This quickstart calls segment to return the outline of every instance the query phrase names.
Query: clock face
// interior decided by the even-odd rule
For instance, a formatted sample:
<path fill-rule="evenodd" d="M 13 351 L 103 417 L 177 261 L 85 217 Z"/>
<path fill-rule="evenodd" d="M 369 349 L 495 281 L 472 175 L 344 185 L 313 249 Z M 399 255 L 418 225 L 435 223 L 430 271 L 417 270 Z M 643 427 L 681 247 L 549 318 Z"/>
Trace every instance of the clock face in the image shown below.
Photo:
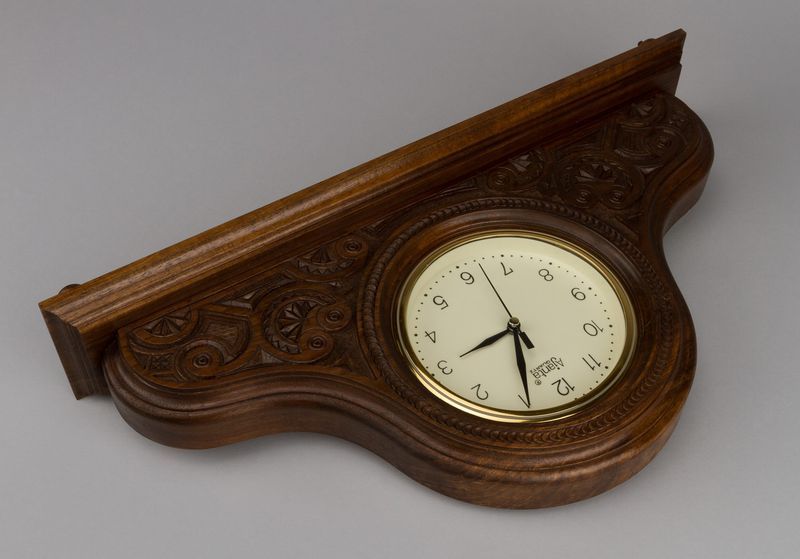
<path fill-rule="evenodd" d="M 605 391 L 624 370 L 632 351 L 635 327 L 631 304 L 617 279 L 605 266 L 577 246 L 547 235 L 512 231 L 487 233 L 466 238 L 435 251 L 416 267 L 402 289 L 398 311 L 399 344 L 412 370 L 427 389 L 450 404 L 481 417 L 503 421 L 541 421 L 569 415 Z"/>

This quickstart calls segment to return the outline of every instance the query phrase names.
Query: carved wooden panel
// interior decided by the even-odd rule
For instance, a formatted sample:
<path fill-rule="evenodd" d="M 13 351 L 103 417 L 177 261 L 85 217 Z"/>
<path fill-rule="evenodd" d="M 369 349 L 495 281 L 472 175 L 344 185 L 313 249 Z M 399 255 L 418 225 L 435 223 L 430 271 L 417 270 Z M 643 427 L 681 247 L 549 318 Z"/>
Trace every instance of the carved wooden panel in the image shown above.
<path fill-rule="evenodd" d="M 283 263 L 260 282 L 221 295 L 216 301 L 182 308 L 148 321 L 143 325 L 121 330 L 119 344 L 132 368 L 151 382 L 176 387 L 189 386 L 271 367 L 320 363 L 333 368 L 346 366 L 347 360 L 341 341 L 352 328 L 354 314 L 352 296 L 368 252 L 368 240 L 356 234 L 350 234 Z"/>

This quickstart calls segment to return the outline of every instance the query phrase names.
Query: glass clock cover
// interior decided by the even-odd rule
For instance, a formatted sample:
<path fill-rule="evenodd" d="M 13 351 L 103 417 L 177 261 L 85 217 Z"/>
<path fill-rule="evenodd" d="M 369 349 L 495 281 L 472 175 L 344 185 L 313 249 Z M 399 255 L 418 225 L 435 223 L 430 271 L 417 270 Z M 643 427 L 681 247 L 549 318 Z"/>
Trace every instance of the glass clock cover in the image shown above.
<path fill-rule="evenodd" d="M 432 253 L 415 268 L 402 290 L 398 319 L 401 346 L 415 374 L 429 390 L 450 404 L 485 418 L 508 421 L 526 421 L 550 419 L 570 414 L 602 392 L 621 374 L 631 353 L 634 330 L 633 315 L 629 299 L 610 270 L 584 250 L 552 236 L 523 232 L 494 232 L 460 240 Z"/>

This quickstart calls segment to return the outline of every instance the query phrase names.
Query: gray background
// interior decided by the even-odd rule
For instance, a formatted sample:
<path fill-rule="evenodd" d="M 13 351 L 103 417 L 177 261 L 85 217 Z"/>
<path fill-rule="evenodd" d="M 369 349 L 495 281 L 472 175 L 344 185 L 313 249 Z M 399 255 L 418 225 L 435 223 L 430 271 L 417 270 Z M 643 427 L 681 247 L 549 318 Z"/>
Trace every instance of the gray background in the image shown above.
<path fill-rule="evenodd" d="M 1 2 L 0 7 L 0 304 L 0 372 L 0 557 L 28 557 L 393 556 L 599 557 L 787 557 L 795 554 L 800 496 L 797 395 L 800 373 L 798 281 L 800 98 L 800 10 L 797 2 L 616 1 L 502 2 L 407 1 L 397 2 Z M 698 375 L 677 429 L 664 451 L 641 474 L 607 494 L 577 504 L 543 511 L 501 511 L 464 504 L 424 489 L 370 453 L 344 441 L 321 436 L 287 434 L 208 451 L 182 451 L 154 444 L 127 427 L 107 398 L 73 399 L 35 304 L 67 283 L 81 282 L 575 71 L 681 26 L 688 31 L 679 96 L 703 117 L 715 139 L 717 155 L 705 195 L 665 240 L 668 258 L 695 317 L 699 340 Z"/>

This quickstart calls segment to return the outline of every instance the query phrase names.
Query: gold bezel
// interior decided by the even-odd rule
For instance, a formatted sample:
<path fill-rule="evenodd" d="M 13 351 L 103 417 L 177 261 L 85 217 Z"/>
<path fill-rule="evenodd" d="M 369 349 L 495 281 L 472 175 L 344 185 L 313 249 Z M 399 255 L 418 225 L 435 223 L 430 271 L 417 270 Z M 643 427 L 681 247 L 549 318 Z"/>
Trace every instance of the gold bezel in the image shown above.
<path fill-rule="evenodd" d="M 438 247 L 426 255 L 415 267 L 403 283 L 394 306 L 395 312 L 395 327 L 394 338 L 409 368 L 426 389 L 441 400 L 461 410 L 486 419 L 514 423 L 551 421 L 573 415 L 608 391 L 619 379 L 627 369 L 634 351 L 636 336 L 636 322 L 632 303 L 620 280 L 602 261 L 580 246 L 550 234 L 516 229 L 496 229 L 464 236 Z M 585 261 L 599 272 L 613 288 L 623 310 L 626 328 L 626 336 L 621 356 L 615 367 L 608 376 L 594 391 L 579 399 L 558 407 L 528 412 L 505 410 L 479 405 L 462 397 L 435 381 L 425 369 L 413 351 L 409 349 L 411 345 L 405 325 L 404 316 L 411 290 L 421 274 L 435 261 L 444 254 L 456 248 L 475 241 L 496 237 L 518 237 L 538 240 L 568 251 Z"/>

